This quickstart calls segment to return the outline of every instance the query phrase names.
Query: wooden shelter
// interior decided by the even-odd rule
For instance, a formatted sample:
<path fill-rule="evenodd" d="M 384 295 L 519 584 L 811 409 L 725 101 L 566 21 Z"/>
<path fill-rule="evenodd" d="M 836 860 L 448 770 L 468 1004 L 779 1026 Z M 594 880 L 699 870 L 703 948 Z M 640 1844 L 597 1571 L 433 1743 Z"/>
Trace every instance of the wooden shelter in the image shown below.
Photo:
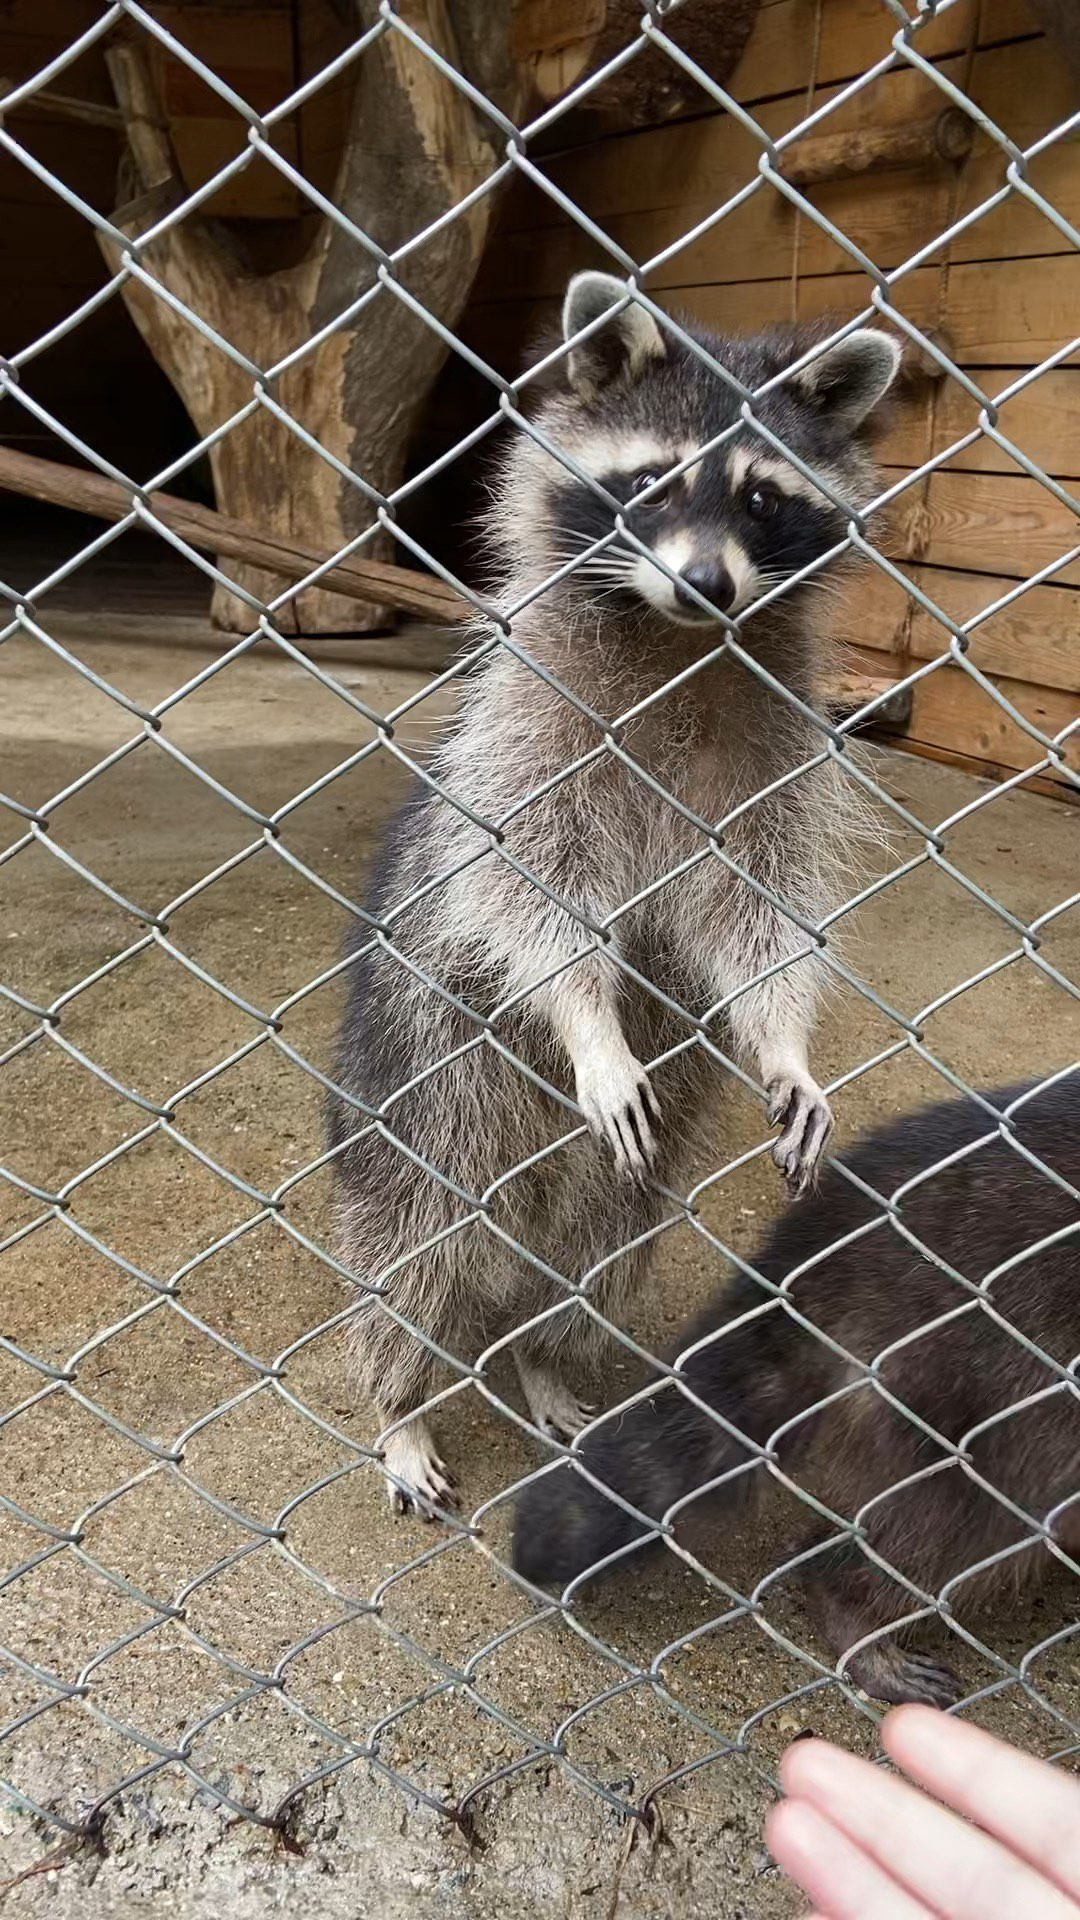
<path fill-rule="evenodd" d="M 837 113 L 786 153 L 783 173 L 853 246 L 847 249 L 770 184 L 721 220 L 711 217 L 755 174 L 762 146 L 750 131 L 658 53 L 554 124 L 530 152 L 549 180 L 638 262 L 660 258 L 646 285 L 661 303 L 733 332 L 792 317 L 859 312 L 874 290 L 858 253 L 886 272 L 921 256 L 888 293 L 900 313 L 937 336 L 989 397 L 1052 356 L 1056 364 L 1000 406 L 998 428 L 1069 494 L 1080 488 L 1080 359 L 1067 353 L 1080 313 L 1080 253 L 1065 231 L 1020 190 L 964 224 L 1004 183 L 1009 151 L 911 64 L 854 88 Z M 165 281 L 262 365 L 322 324 L 374 270 L 353 242 L 344 250 L 288 168 L 372 224 L 382 245 L 432 218 L 494 162 L 499 141 L 421 64 L 377 65 L 345 61 L 273 130 L 280 168 L 259 152 L 182 222 L 152 263 Z M 970 656 L 1023 716 L 1052 735 L 1077 716 L 1079 564 L 1054 569 L 1078 538 L 1072 507 L 985 435 L 903 491 L 880 538 L 884 550 L 931 601 L 962 623 L 1043 569 L 1047 577 L 975 629 Z M 153 41 L 98 44 L 4 122 L 38 159 L 133 234 L 242 151 L 249 130 L 229 100 Z M 27 369 L 26 391 L 124 471 L 156 472 L 251 391 L 249 382 L 136 283 L 64 334 Z M 444 346 L 397 309 L 375 334 L 336 334 L 279 397 L 341 462 L 386 487 L 460 436 L 492 402 L 465 367 L 444 368 Z M 278 590 L 356 531 L 361 499 L 269 413 L 253 419 L 177 481 L 174 522 L 257 592 Z M 879 0 L 689 0 L 669 29 L 776 138 L 887 56 L 897 21 Z M 462 227 L 455 251 L 420 265 L 414 291 L 500 371 L 517 373 L 527 342 L 575 269 L 611 258 L 524 175 Z M 962 0 L 920 31 L 915 45 L 1019 149 L 1029 148 L 1080 106 L 1074 10 L 1059 0 Z M 444 36 L 483 89 L 515 115 L 558 98 L 635 28 L 637 0 L 494 0 L 483 8 L 409 0 L 419 32 Z M 200 1 L 151 11 L 260 115 L 343 54 L 367 15 L 344 0 Z M 6 270 L 0 281 L 0 351 L 9 354 L 57 325 L 99 287 L 116 254 L 30 170 L 0 154 Z M 917 751 L 1002 777 L 1038 758 L 1035 742 L 958 667 L 946 666 L 918 683 L 902 736 Z M 882 687 L 944 651 L 946 631 L 895 582 L 875 572 L 854 592 L 842 618 L 855 673 Z M 296 606 L 298 631 L 362 630 L 394 607 L 431 620 L 455 615 L 449 590 L 407 576 L 374 608 L 386 546 Z M 893 481 L 975 429 L 979 405 L 956 380 L 922 378 L 917 362 L 882 453 Z M 14 86 L 87 28 L 81 0 L 8 0 L 0 10 L 0 73 Z M 0 404 L 0 462 L 13 451 L 5 483 L 41 499 L 71 498 L 25 456 L 71 458 L 24 408 Z M 426 189 L 395 202 L 392 174 L 373 183 L 372 127 L 396 89 L 409 108 L 399 147 L 430 166 Z M 1027 163 L 1023 176 L 1073 226 L 1080 224 L 1080 147 L 1064 137 Z M 423 535 L 439 558 L 459 559 L 436 488 Z M 118 502 L 84 486 L 76 505 L 108 517 Z M 219 622 L 246 621 L 241 603 L 218 594 Z M 1050 767 L 1042 784 L 1070 792 Z"/>

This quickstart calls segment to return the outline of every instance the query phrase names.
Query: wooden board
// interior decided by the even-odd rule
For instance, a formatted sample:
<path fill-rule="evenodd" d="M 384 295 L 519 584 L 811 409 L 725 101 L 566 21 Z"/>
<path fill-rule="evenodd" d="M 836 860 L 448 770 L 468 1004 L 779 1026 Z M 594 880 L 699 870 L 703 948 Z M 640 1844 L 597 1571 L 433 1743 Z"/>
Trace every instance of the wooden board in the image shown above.
<path fill-rule="evenodd" d="M 1019 273 L 1010 261 L 965 264 L 949 269 L 946 321 L 961 365 L 972 367 L 1032 367 L 1076 337 L 1080 298 L 1080 253 L 1031 259 Z M 684 311 L 722 334 L 754 331 L 790 317 L 790 291 L 785 281 L 760 280 L 731 285 L 702 286 L 659 293 L 658 303 L 670 311 Z M 477 303 L 469 309 L 461 329 L 462 337 L 503 372 L 518 373 L 525 343 L 558 314 L 557 301 Z M 850 317 L 870 304 L 872 285 L 862 273 L 805 277 L 798 285 L 797 318 Z M 917 268 L 896 283 L 892 298 L 898 310 L 918 326 L 937 325 L 941 303 L 941 276 L 937 268 Z M 1067 364 L 1080 367 L 1080 351 Z"/>
<path fill-rule="evenodd" d="M 894 557 L 923 561 L 930 559 L 942 567 L 989 573 L 1017 579 L 1029 577 L 1080 544 L 1078 519 L 1042 485 L 1027 476 L 955 472 L 946 467 L 935 472 L 925 484 L 915 484 L 889 508 L 889 523 L 876 535 L 883 550 Z M 1055 575 L 1057 585 L 1080 586 L 1080 562 L 1075 562 Z"/>
<path fill-rule="evenodd" d="M 961 761 L 971 769 L 999 779 L 1040 764 L 1046 756 L 1043 748 L 963 669 L 949 664 L 918 682 L 913 689 L 912 713 L 906 729 L 899 735 L 889 734 L 890 742 L 917 749 L 929 749 L 942 758 Z M 1002 676 L 996 683 L 1001 694 L 1026 719 L 1051 738 L 1077 718 L 1075 697 Z M 1043 770 L 1044 790 L 1055 790 L 1059 796 L 1080 800 L 1080 789 L 1052 767 Z M 1080 773 L 1080 733 L 1064 746 L 1066 765 Z"/>
<path fill-rule="evenodd" d="M 1000 407 L 998 424 L 1001 431 L 1056 479 L 1080 478 L 1080 370 L 1065 367 L 1040 374 L 1028 387 Z M 959 383 L 949 378 L 938 385 L 932 398 L 927 390 L 898 410 L 895 419 L 880 443 L 879 456 L 895 467 L 914 467 L 932 452 L 943 452 L 977 426 L 979 406 Z M 1016 473 L 1012 457 L 985 435 L 950 463 L 954 470 Z M 1010 387 L 1017 377 L 1013 369 L 979 368 L 978 383 L 990 399 Z"/>
<path fill-rule="evenodd" d="M 949 269 L 946 323 L 960 364 L 967 366 L 1034 366 L 1076 337 L 1077 315 L 1080 311 L 1080 253 L 1027 260 L 1021 273 L 1010 261 L 965 264 Z M 677 298 L 661 297 L 660 305 L 673 308 L 682 305 L 697 318 L 722 330 L 740 331 L 760 328 L 784 316 L 784 296 L 774 283 L 758 281 L 730 288 L 720 286 L 685 289 Z M 799 281 L 798 318 L 803 319 L 834 313 L 843 318 L 869 304 L 872 287 L 864 274 L 818 276 Z M 923 267 L 913 271 L 895 284 L 892 300 L 899 311 L 918 326 L 936 325 L 941 301 L 941 275 L 934 267 Z M 1080 365 L 1080 351 L 1068 363 Z"/>
<path fill-rule="evenodd" d="M 970 636 L 969 657 L 980 670 L 1080 696 L 1080 649 L 1075 591 L 1061 586 L 1030 587 L 1002 611 L 975 627 Z M 933 659 L 948 651 L 951 633 L 887 575 L 875 569 L 850 585 L 836 611 L 838 635 L 861 650 L 892 654 L 901 665 Z M 1017 583 L 1002 576 L 972 574 L 930 565 L 918 565 L 903 569 L 913 582 L 956 626 L 973 620 Z"/>
<path fill-rule="evenodd" d="M 295 86 L 292 9 L 284 0 L 254 9 L 243 4 L 159 5 L 153 8 L 155 18 L 185 47 L 240 96 L 257 113 L 265 112 L 285 98 Z M 155 41 L 152 52 L 153 77 L 169 119 L 172 139 L 187 187 L 195 191 L 245 147 L 248 132 L 245 119 L 192 69 Z M 207 203 L 207 211 L 218 217 L 283 218 L 299 212 L 300 196 L 277 169 L 259 157 Z M 282 122 L 275 128 L 274 145 L 295 165 L 298 155 L 296 125 Z"/>
<path fill-rule="evenodd" d="M 806 88 L 814 36 L 816 0 L 765 0 L 746 50 L 728 88 L 739 101 L 750 102 Z M 818 73 L 820 82 L 837 82 L 862 72 L 889 53 L 897 24 L 880 0 L 826 0 L 822 7 Z M 964 51 L 977 21 L 979 44 L 986 46 L 1036 32 L 1039 25 L 1025 0 L 986 0 L 977 12 L 977 0 L 963 0 L 921 28 L 913 43 L 921 55 L 934 59 Z"/>
<path fill-rule="evenodd" d="M 642 266 L 668 253 L 647 280 L 654 289 L 785 276 L 791 273 L 799 224 L 799 272 L 810 275 L 851 270 L 854 256 L 808 216 L 801 217 L 777 187 L 763 180 L 749 199 L 717 223 L 715 212 L 756 176 L 761 146 L 733 117 L 719 114 L 582 149 L 546 166 L 546 173 L 614 242 Z M 806 189 L 807 200 L 882 269 L 896 267 L 1003 186 L 1008 155 L 981 131 L 960 174 L 940 163 L 825 183 Z M 498 246 L 490 250 L 477 291 L 480 299 L 553 296 L 580 267 L 611 264 L 604 251 L 540 189 L 530 183 L 507 202 Z M 1052 56 L 1044 39 L 979 55 L 972 68 L 971 95 L 1009 136 L 1026 147 L 1066 121 L 1074 108 L 1071 76 Z M 958 260 L 1001 258 L 1068 250 L 1069 242 L 1028 199 L 1014 195 L 953 239 L 949 257 Z M 910 69 L 884 76 L 849 99 L 821 126 L 830 133 L 903 126 L 941 111 L 946 98 L 922 72 Z M 1080 156 L 1075 135 L 1032 161 L 1028 176 L 1065 218 L 1080 224 Z M 757 115 L 764 132 L 776 138 L 803 119 L 806 101 L 800 96 L 767 105 Z M 965 61 L 949 60 L 940 70 L 956 83 L 963 80 Z M 837 88 L 824 88 L 814 105 L 836 96 Z"/>

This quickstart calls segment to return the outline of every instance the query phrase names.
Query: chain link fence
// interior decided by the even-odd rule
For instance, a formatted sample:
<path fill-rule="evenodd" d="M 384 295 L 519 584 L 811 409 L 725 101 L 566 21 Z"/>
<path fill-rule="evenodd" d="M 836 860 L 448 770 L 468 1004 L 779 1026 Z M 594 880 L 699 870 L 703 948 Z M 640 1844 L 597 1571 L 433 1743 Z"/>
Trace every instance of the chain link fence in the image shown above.
<path fill-rule="evenodd" d="M 980 1097 L 926 1036 L 930 1018 L 990 979 L 1034 969 L 1061 1007 L 1061 1070 L 1068 1068 L 1077 985 L 1045 955 L 1047 933 L 1080 902 L 1065 875 L 1061 898 L 1027 921 L 996 897 L 952 853 L 965 828 L 989 834 L 1007 796 L 1042 775 L 1080 786 L 1067 752 L 1080 720 L 1051 735 L 1015 706 L 979 663 L 980 630 L 996 615 L 1080 560 L 1080 541 L 958 623 L 882 549 L 874 533 L 885 510 L 977 441 L 990 442 L 1072 515 L 1080 506 L 1000 425 L 1002 407 L 1080 349 L 1075 338 L 999 392 L 989 392 L 898 304 L 907 277 L 1005 202 L 1031 202 L 1069 248 L 1080 235 L 1028 179 L 1033 161 L 1080 126 L 1080 113 L 1023 151 L 919 49 L 926 24 L 951 8 L 881 0 L 896 27 L 888 54 L 775 139 L 680 48 L 677 0 L 656 0 L 623 50 L 530 124 L 518 126 L 446 64 L 394 0 L 385 0 L 355 44 L 271 111 L 260 115 L 136 0 L 122 0 L 98 13 L 78 40 L 0 101 L 0 144 L 119 251 L 120 265 L 100 293 L 0 368 L 0 392 L 126 492 L 128 511 L 29 590 L 2 586 L 9 612 L 0 640 L 41 648 L 124 718 L 125 738 L 61 789 L 30 804 L 6 798 L 5 872 L 31 856 L 65 868 L 65 880 L 125 918 L 128 942 L 46 1005 L 5 986 L 16 1031 L 3 1066 L 54 1055 L 123 1102 L 128 1127 L 61 1185 L 16 1165 L 3 1169 L 18 1220 L 1 1249 L 7 1259 L 37 1246 L 47 1275 L 61 1234 L 123 1282 L 132 1300 L 71 1354 L 49 1357 L 49 1341 L 0 1340 L 15 1382 L 3 1423 L 9 1442 L 63 1404 L 89 1453 L 116 1464 L 80 1511 L 60 1512 L 17 1475 L 0 1493 L 18 1550 L 4 1582 L 9 1599 L 62 1561 L 117 1604 L 117 1625 L 72 1667 L 61 1627 L 2 1650 L 16 1700 L 0 1753 L 43 1749 L 80 1715 L 102 1734 L 102 1776 L 81 1800 L 37 1798 L 14 1763 L 5 1789 L 17 1806 L 70 1834 L 95 1833 L 116 1799 L 175 1769 L 232 1814 L 275 1827 L 316 1783 L 361 1765 L 460 1823 L 491 1788 L 540 1763 L 554 1763 L 619 1814 L 647 1823 L 660 1795 L 734 1754 L 758 1758 L 754 1736 L 769 1717 L 837 1692 L 872 1731 L 878 1709 L 766 1604 L 799 1556 L 783 1556 L 745 1592 L 721 1579 L 659 1523 L 698 1613 L 647 1659 L 575 1588 L 555 1602 L 511 1572 L 505 1525 L 517 1496 L 567 1448 L 553 1445 L 476 1504 L 465 1470 L 466 1509 L 429 1531 L 399 1522 L 359 1582 L 326 1573 L 306 1519 L 330 1490 L 383 1497 L 381 1451 L 373 1431 L 359 1439 L 312 1383 L 356 1311 L 355 1282 L 378 1287 L 386 1276 L 351 1274 L 336 1255 L 329 1212 L 298 1205 L 334 1163 L 324 1148 L 266 1190 L 206 1149 L 184 1112 L 264 1053 L 324 1094 L 334 1082 L 297 1039 L 296 1016 L 356 963 L 335 956 L 273 1005 L 188 951 L 184 914 L 213 890 L 216 901 L 256 857 L 343 910 L 383 955 L 394 953 L 392 917 L 380 925 L 290 837 L 298 810 L 372 764 L 431 781 L 409 723 L 433 692 L 449 694 L 493 650 L 530 662 L 514 631 L 524 607 L 477 595 L 402 529 L 402 503 L 477 442 L 477 431 L 388 496 L 356 477 L 370 508 L 363 532 L 265 605 L 155 514 L 155 494 L 258 409 L 282 409 L 276 393 L 285 364 L 257 366 L 155 274 L 154 243 L 259 156 L 305 195 L 305 176 L 278 150 L 278 132 L 299 104 L 387 36 L 401 36 L 500 131 L 505 157 L 446 220 L 522 173 L 586 234 L 635 304 L 738 394 L 741 419 L 813 486 L 823 479 L 757 418 L 763 393 L 747 389 L 647 293 L 667 254 L 636 262 L 556 186 L 533 157 L 538 138 L 627 62 L 649 52 L 673 63 L 758 143 L 759 165 L 697 229 L 710 231 L 755 199 L 778 193 L 864 272 L 873 288 L 866 306 L 805 358 L 868 323 L 886 321 L 972 399 L 979 424 L 852 512 L 841 544 L 766 597 L 778 597 L 847 550 L 907 594 L 940 631 L 940 651 L 905 676 L 909 686 L 952 666 L 1030 742 L 1030 764 L 999 786 L 981 786 L 946 818 L 928 823 L 896 796 L 876 760 L 852 754 L 852 737 L 891 696 L 892 688 L 843 721 L 806 707 L 741 644 L 745 613 L 723 623 L 703 665 L 726 655 L 811 719 L 821 745 L 814 766 L 834 766 L 915 842 L 915 852 L 857 891 L 827 924 L 807 925 L 790 965 L 815 951 L 888 1033 L 879 1048 L 827 1088 L 830 1096 L 898 1061 L 913 1061 L 947 1093 Z M 55 83 L 81 54 L 120 29 L 154 41 L 236 111 L 245 133 L 213 179 L 132 240 L 44 165 L 11 127 L 13 109 Z M 886 73 L 915 69 L 998 148 L 1001 178 L 991 194 L 895 268 L 883 272 L 784 175 L 784 152 Z M 235 365 L 251 388 L 241 407 L 167 470 L 141 483 L 96 454 L 32 397 L 34 361 L 133 279 Z M 133 530 L 158 537 L 206 580 L 237 592 L 251 610 L 249 630 L 152 705 L 133 698 L 50 634 L 49 595 Z M 474 605 L 478 619 L 456 663 L 385 711 L 286 636 L 284 617 L 299 594 L 386 534 Z M 177 742 L 173 720 L 256 648 L 288 666 L 312 695 L 343 703 L 363 744 L 273 807 L 255 807 Z M 243 843 L 164 904 L 130 896 L 65 845 L 65 823 L 96 780 L 140 756 L 165 756 L 235 816 Z M 992 917 L 1006 940 L 998 956 L 906 1016 L 829 947 L 830 924 L 931 868 Z M 150 957 L 226 1002 L 246 1037 L 166 1097 L 150 1098 L 80 1044 L 75 1013 L 85 993 L 116 984 Z M 149 1206 L 155 1150 L 166 1145 L 229 1195 L 230 1221 L 171 1270 L 155 1271 L 115 1247 L 82 1198 L 104 1172 L 122 1173 Z M 193 1304 L 193 1284 L 269 1233 L 287 1258 L 318 1264 L 338 1301 L 315 1325 L 304 1311 L 278 1352 L 261 1357 Z M 218 1358 L 239 1380 L 182 1429 L 157 1438 L 100 1389 L 101 1356 L 136 1340 L 149 1377 L 172 1332 Z M 388 253 L 336 208 L 334 217 L 379 267 L 366 301 L 401 302 L 491 386 L 491 422 L 538 441 L 552 460 L 581 473 L 526 410 L 533 383 L 568 347 L 510 381 L 426 311 L 398 274 L 430 229 Z M 169 1592 L 96 1546 L 99 1526 L 127 1500 L 167 1487 L 180 1527 L 210 1525 L 222 1538 Z M 1019 1699 L 1035 1718 L 1042 1749 L 1064 1759 L 1080 1750 L 1076 1694 L 1041 1683 L 1038 1662 L 1052 1646 L 1069 1655 L 1068 1627 L 1008 1655 L 965 1627 L 961 1638 L 988 1670 L 965 1704 Z M 199 1476 L 199 1443 L 242 1417 L 271 1412 L 334 1459 L 304 1477 L 305 1442 L 288 1440 L 271 1514 Z M 163 1632 L 212 1669 L 216 1696 L 171 1738 L 108 1687 L 111 1674 Z M 377 1637 L 370 1656 L 416 1676 L 360 1729 L 310 1702 L 296 1676 L 359 1621 Z M 725 1628 L 739 1634 L 744 1664 L 766 1640 L 787 1660 L 788 1684 L 735 1711 L 670 1681 L 670 1669 Z M 318 1746 L 269 1803 L 243 1791 L 228 1748 L 247 1711 L 265 1706 Z M 715 1231 L 706 1203 L 721 1181 L 755 1169 L 770 1149 L 763 1118 L 755 1144 L 667 1202 L 661 1229 L 686 1234 L 704 1261 L 753 1273 L 753 1256 Z M 499 1692 L 501 1657 L 560 1627 L 595 1679 L 530 1713 L 528 1698 Z M 674 1727 L 668 1758 L 634 1784 L 602 1765 L 578 1737 L 626 1702 Z M 530 1445 L 535 1433 L 494 1377 L 511 1335 L 478 1354 L 442 1355 L 452 1373 L 428 1404 L 438 1411 L 476 1403 Z M 443 1709 L 464 1708 L 489 1734 L 489 1760 L 462 1792 L 437 1781 Z M 277 1657 L 256 1666 L 235 1649 L 236 1612 L 268 1606 L 274 1577 L 283 1610 Z M 453 1596 L 465 1556 L 478 1556 L 502 1599 L 462 1621 Z M 430 1575 L 440 1595 L 427 1637 L 395 1618 L 394 1597 Z M 760 1099 L 760 1090 L 702 1023 L 682 1010 L 688 1046 L 708 1049 L 724 1074 Z M 648 1343 L 612 1326 L 620 1355 L 661 1367 Z M 988 1137 L 1016 1144 L 1011 1118 L 982 1102 Z M 199 1615 L 199 1602 L 219 1586 L 234 1596 L 214 1627 Z M 913 1618 L 936 1614 L 959 1633 L 945 1595 L 916 1602 Z M 618 724 L 603 729 L 595 752 L 628 757 Z M 904 1231 L 902 1195 L 881 1194 L 891 1230 Z M 484 1221 L 491 1194 L 466 1195 L 463 1220 Z M 1056 1370 L 1060 1392 L 1077 1398 L 1076 1360 Z M 152 1023 L 154 1006 L 134 993 L 129 1019 Z M 500 822 L 483 820 L 491 857 L 501 858 Z M 392 1141 L 389 1100 L 367 1123 Z M 477 1045 L 502 1045 L 490 1021 L 479 1018 Z M 504 1169 L 507 1181 L 544 1157 L 541 1152 Z M 295 345 L 287 364 L 301 363 L 313 340 Z M 702 850 L 723 858 L 719 831 Z"/>

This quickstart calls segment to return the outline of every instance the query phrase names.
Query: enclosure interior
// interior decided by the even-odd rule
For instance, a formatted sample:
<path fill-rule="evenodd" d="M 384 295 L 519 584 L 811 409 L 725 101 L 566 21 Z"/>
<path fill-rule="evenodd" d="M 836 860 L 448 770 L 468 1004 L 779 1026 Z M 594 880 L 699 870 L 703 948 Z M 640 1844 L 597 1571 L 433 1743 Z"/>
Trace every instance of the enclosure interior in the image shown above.
<path fill-rule="evenodd" d="M 346 1280 L 332 1259 L 333 1167 L 324 1160 L 324 1100 L 346 984 L 335 963 L 381 834 L 457 701 L 455 634 L 386 620 L 378 632 L 253 640 L 210 624 L 210 577 L 152 529 L 105 542 L 106 522 L 4 493 L 0 572 L 10 610 L 0 649 L 0 758 L 6 796 L 3 870 L 0 1435 L 1 1643 L 0 1773 L 16 1792 L 4 1831 L 16 1872 L 109 1806 L 135 1860 L 150 1844 L 131 1808 L 149 1795 L 192 1881 L 241 1857 L 220 1808 L 329 1845 L 330 1819 L 364 1821 L 389 1915 L 402 1887 L 454 1888 L 462 1821 L 486 1846 L 467 1872 L 494 1912 L 501 1882 L 517 1874 L 523 1913 L 564 1894 L 573 1913 L 607 1915 L 628 1809 L 678 1843 L 670 1912 L 793 1916 L 800 1903 L 762 1858 L 759 1826 L 783 1745 L 808 1727 L 874 1752 L 875 1712 L 828 1677 L 794 1578 L 766 1579 L 797 1550 L 798 1501 L 724 1543 L 722 1580 L 755 1605 L 730 1607 L 692 1565 L 667 1552 L 559 1614 L 508 1576 L 512 1489 L 544 1459 L 505 1360 L 439 1409 L 440 1434 L 467 1468 L 465 1525 L 427 1530 L 389 1515 L 370 1410 L 349 1385 Z M 1080 366 L 1069 350 L 1080 305 L 1080 165 L 1068 136 L 1025 161 L 1024 183 L 963 225 L 1004 184 L 1012 143 L 1025 153 L 1076 112 L 1077 81 L 1024 0 L 956 0 L 910 38 L 920 57 L 987 116 L 962 156 L 808 184 L 804 212 L 775 188 L 711 218 L 755 174 L 762 143 L 709 93 L 672 123 L 615 133 L 578 114 L 552 122 L 535 154 L 543 176 L 637 262 L 658 305 L 729 331 L 867 307 L 873 283 L 834 228 L 883 273 L 927 249 L 889 294 L 901 319 L 943 343 L 950 370 L 920 362 L 882 441 L 886 486 L 921 468 L 871 535 L 880 554 L 835 609 L 848 654 L 836 710 L 910 681 L 907 711 L 863 741 L 888 824 L 876 889 L 854 916 L 853 984 L 826 1008 L 814 1064 L 834 1093 L 839 1156 L 861 1131 L 951 1092 L 1052 1074 L 1079 1057 L 1077 510 Z M 88 224 L 8 148 L 0 156 L 9 267 L 0 290 L 0 347 L 8 357 L 60 327 L 0 399 L 0 447 L 83 465 L 77 442 L 138 483 L 182 459 L 197 434 L 116 291 L 69 332 L 62 324 L 108 277 Z M 947 103 L 916 61 L 881 71 L 898 22 L 881 0 L 764 0 L 729 92 L 772 140 L 850 87 L 825 133 L 899 129 Z M 783 1203 L 759 1098 L 733 1080 L 713 1122 L 719 1177 L 664 1237 L 627 1331 L 655 1353 L 755 1247 Z M 1075 1573 L 1063 1566 L 1029 1611 L 1003 1600 L 951 1654 L 981 1723 L 1067 1764 L 1080 1742 Z M 521 170 L 505 193 L 459 333 L 471 353 L 512 379 L 573 270 L 612 263 L 589 231 Z M 318 5 L 153 7 L 153 18 L 262 113 L 334 59 L 345 42 L 340 10 Z M 400 559 L 470 585 L 471 536 L 494 430 L 408 497 Z M 106 218 L 116 204 L 122 130 L 30 104 L 3 124 Z M 194 193 L 241 148 L 246 131 L 229 104 L 157 41 L 153 55 L 187 189 Z M 258 264 L 288 261 L 315 215 L 297 185 L 260 158 L 206 202 Z M 420 475 L 498 410 L 488 382 L 451 352 L 409 452 Z M 330 194 L 345 137 L 349 80 L 335 75 L 277 129 L 291 166 Z M 87 26 L 82 6 L 43 0 L 0 17 L 3 90 L 36 73 Z M 92 47 L 52 87 L 113 109 L 101 47 Z M 209 461 L 199 456 L 169 480 L 170 493 L 212 507 Z M 636 1385 L 633 1353 L 616 1348 L 604 1391 L 610 1404 Z M 961 660 L 932 607 L 960 627 L 992 605 Z M 990 395 L 1016 389 L 980 437 L 980 405 L 955 370 Z"/>

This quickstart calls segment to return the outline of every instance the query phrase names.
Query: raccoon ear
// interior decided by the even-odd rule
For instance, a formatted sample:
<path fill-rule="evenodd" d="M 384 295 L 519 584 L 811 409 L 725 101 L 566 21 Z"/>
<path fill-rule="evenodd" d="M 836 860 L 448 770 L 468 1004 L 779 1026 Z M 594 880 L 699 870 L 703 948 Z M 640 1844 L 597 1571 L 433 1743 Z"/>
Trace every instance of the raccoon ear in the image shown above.
<path fill-rule="evenodd" d="M 567 362 L 570 385 L 587 398 L 617 380 L 635 381 L 651 361 L 664 358 L 667 351 L 661 330 L 648 312 L 633 301 L 604 326 L 571 351 Z M 626 297 L 627 285 L 614 277 L 593 270 L 577 274 L 569 283 L 563 306 L 562 323 L 564 340 L 570 339 Z"/>
<path fill-rule="evenodd" d="M 860 329 L 847 336 L 793 377 L 792 385 L 834 423 L 852 432 L 860 427 L 891 384 L 899 368 L 901 355 L 899 346 L 891 336 L 874 330 Z"/>

